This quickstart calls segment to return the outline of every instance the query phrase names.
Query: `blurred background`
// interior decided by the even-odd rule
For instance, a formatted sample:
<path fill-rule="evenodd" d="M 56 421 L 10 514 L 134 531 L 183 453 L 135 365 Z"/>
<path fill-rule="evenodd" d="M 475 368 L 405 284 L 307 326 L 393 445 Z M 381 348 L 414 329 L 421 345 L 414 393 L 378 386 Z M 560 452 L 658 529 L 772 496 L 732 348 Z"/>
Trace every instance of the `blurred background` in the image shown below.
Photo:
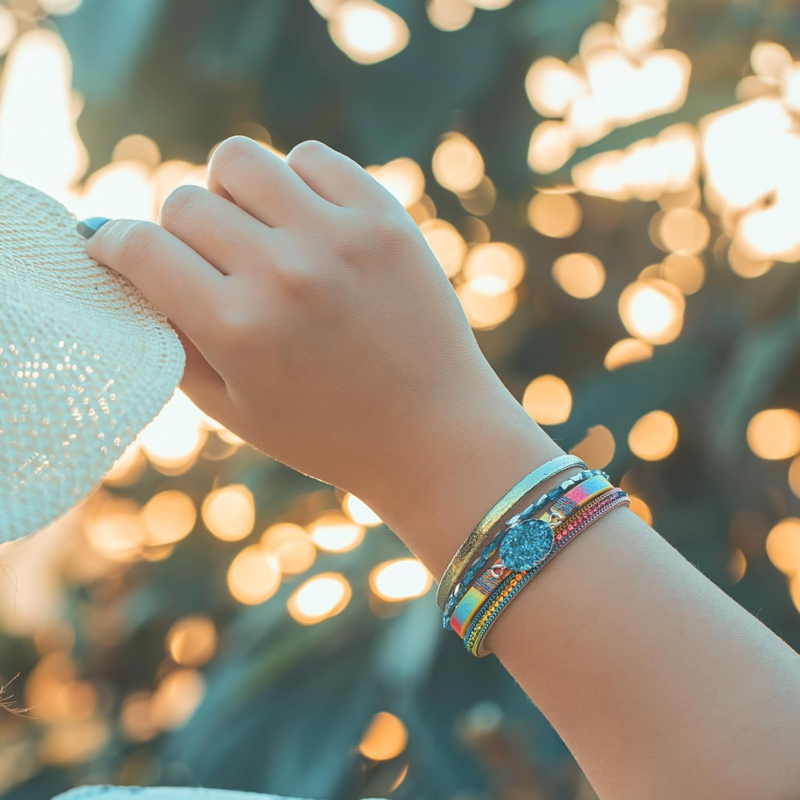
<path fill-rule="evenodd" d="M 711 579 L 793 646 L 800 649 L 800 439 L 798 399 L 800 213 L 800 15 L 789 0 L 211 0 L 6 0 L 0 3 L 0 170 L 62 200 L 78 216 L 154 218 L 165 197 L 179 184 L 203 184 L 208 154 L 226 136 L 243 133 L 284 154 L 301 139 L 319 138 L 363 163 L 408 209 L 451 279 L 485 354 L 533 418 L 592 467 L 605 467 L 632 494 L 635 509 Z M 455 636 L 442 633 L 430 576 L 361 500 L 292 472 L 250 448 L 178 394 L 109 473 L 101 489 L 67 517 L 25 542 L 0 547 L 0 681 L 7 710 L 0 713 L 0 791 L 4 800 L 43 800 L 83 783 L 199 785 L 340 800 L 373 796 L 422 800 L 590 800 L 595 796 L 557 735 L 493 658 L 470 659 Z"/>

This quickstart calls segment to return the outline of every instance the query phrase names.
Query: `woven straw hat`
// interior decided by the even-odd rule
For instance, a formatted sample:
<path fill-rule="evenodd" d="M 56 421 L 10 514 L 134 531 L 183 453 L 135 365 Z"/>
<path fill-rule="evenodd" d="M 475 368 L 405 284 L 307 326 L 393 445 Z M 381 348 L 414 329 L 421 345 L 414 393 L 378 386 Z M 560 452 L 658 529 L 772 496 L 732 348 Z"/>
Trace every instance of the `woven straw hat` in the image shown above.
<path fill-rule="evenodd" d="M 0 175 L 0 543 L 33 532 L 65 513 L 92 490 L 127 446 L 171 397 L 183 373 L 185 354 L 175 331 L 128 280 L 88 258 L 73 215 L 54 199 L 18 181 Z"/>

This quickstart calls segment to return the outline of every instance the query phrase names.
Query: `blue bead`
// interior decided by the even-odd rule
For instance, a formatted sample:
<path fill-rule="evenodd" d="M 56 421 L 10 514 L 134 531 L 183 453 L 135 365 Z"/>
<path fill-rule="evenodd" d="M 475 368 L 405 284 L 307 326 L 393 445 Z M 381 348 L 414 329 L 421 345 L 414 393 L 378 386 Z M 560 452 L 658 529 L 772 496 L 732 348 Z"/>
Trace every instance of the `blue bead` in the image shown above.
<path fill-rule="evenodd" d="M 506 533 L 500 546 L 500 557 L 504 565 L 509 569 L 515 571 L 522 571 L 530 569 L 547 556 L 552 548 L 554 537 L 553 530 L 549 524 L 539 518 L 518 524 Z"/>

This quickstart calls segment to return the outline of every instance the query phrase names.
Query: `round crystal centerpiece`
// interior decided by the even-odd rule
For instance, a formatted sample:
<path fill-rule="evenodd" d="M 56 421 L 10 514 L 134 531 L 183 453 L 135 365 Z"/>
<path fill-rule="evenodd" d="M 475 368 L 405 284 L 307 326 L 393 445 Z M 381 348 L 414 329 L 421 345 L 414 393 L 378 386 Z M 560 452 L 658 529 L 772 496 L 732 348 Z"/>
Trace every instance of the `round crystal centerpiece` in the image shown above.
<path fill-rule="evenodd" d="M 554 537 L 553 529 L 548 523 L 540 519 L 533 519 L 518 524 L 511 528 L 502 540 L 499 551 L 500 557 L 504 565 L 509 569 L 515 571 L 524 571 L 532 568 L 546 557 L 552 548 Z"/>

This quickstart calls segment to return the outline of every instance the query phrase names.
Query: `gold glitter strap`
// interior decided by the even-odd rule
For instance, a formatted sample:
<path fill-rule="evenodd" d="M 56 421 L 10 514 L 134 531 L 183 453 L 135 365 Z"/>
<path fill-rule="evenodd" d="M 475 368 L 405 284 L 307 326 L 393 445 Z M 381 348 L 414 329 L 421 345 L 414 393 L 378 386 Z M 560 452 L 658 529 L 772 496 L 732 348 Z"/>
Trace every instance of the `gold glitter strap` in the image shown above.
<path fill-rule="evenodd" d="M 444 573 L 437 590 L 437 602 L 443 610 L 450 594 L 458 578 L 474 558 L 492 528 L 522 497 L 545 481 L 570 468 L 586 469 L 586 464 L 574 455 L 562 455 L 551 460 L 532 471 L 520 481 L 499 501 L 489 511 L 470 534 L 453 557 Z"/>

